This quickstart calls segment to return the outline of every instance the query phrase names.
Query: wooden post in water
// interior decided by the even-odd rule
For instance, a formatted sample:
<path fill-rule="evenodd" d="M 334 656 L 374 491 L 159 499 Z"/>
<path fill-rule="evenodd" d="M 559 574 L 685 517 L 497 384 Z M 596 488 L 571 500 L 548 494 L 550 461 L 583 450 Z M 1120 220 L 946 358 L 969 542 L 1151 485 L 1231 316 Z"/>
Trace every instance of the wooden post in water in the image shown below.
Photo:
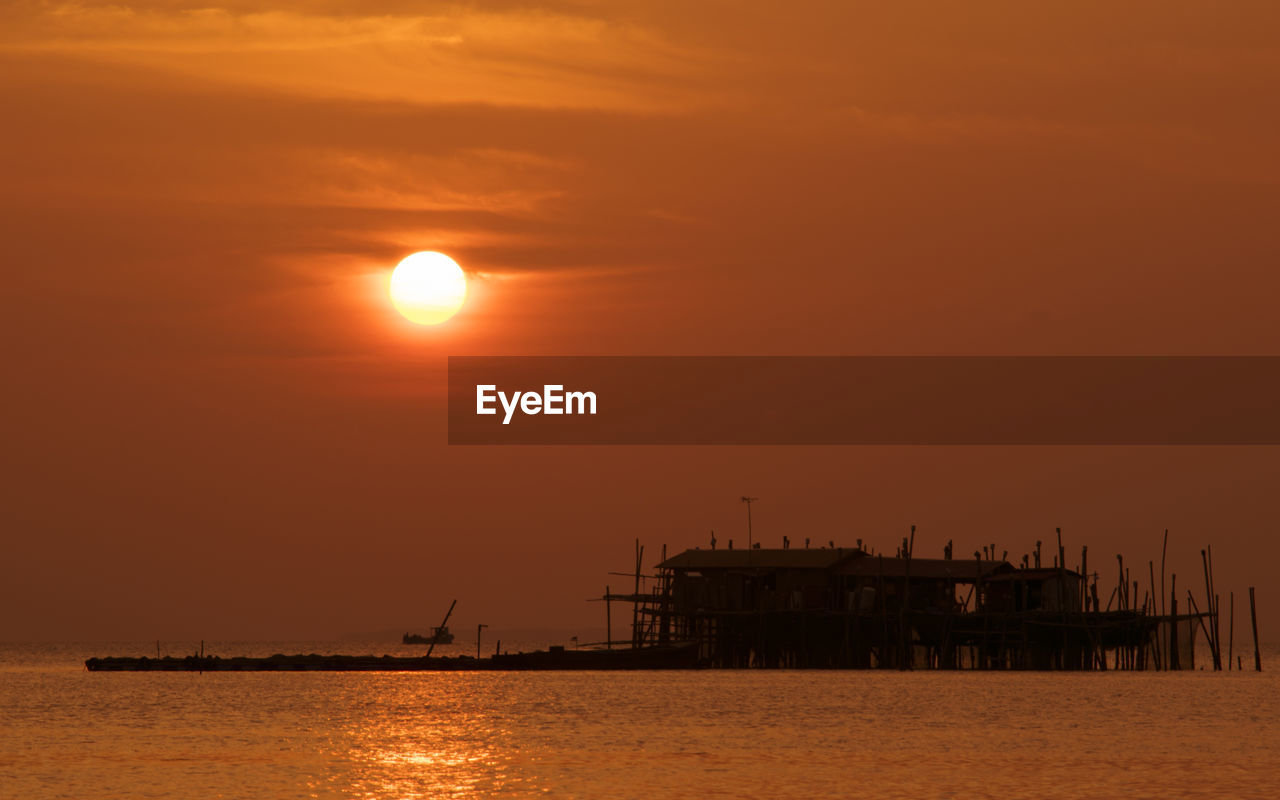
<path fill-rule="evenodd" d="M 639 647 L 640 630 L 639 625 L 639 604 L 640 578 L 643 549 L 637 537 L 635 541 L 636 552 L 635 557 L 635 566 L 634 589 L 632 598 L 633 606 L 632 641 L 632 648 Z M 750 556 L 750 551 L 748 551 L 748 559 Z"/>
<path fill-rule="evenodd" d="M 1087 545 L 1082 546 L 1081 575 L 1081 583 L 1080 592 L 1081 596 L 1082 610 L 1086 612 L 1089 610 L 1088 585 L 1087 552 Z"/>
<path fill-rule="evenodd" d="M 1058 550 L 1058 583 L 1059 605 L 1062 615 L 1062 638 L 1059 662 L 1059 668 L 1067 668 L 1067 654 L 1069 638 L 1068 633 L 1068 624 L 1069 624 L 1065 592 L 1065 550 L 1062 542 L 1061 527 L 1055 527 Z"/>
<path fill-rule="evenodd" d="M 1118 578 L 1119 594 L 1118 598 L 1119 608 L 1124 611 L 1127 607 L 1127 597 L 1128 589 L 1122 554 L 1117 554 L 1118 568 Z"/>
<path fill-rule="evenodd" d="M 1254 649 L 1255 671 L 1262 671 L 1258 639 L 1256 616 L 1255 587 L 1249 587 L 1250 608 Z"/>
<path fill-rule="evenodd" d="M 1215 594 L 1212 601 L 1213 609 L 1211 617 L 1215 643 L 1215 671 L 1221 671 L 1223 668 L 1221 661 L 1221 647 L 1219 617 L 1220 601 L 1220 596 Z M 1229 669 L 1229 660 L 1226 668 Z"/>
<path fill-rule="evenodd" d="M 660 581 L 659 586 L 660 592 L 658 644 L 663 645 L 670 643 L 671 625 L 671 571 L 668 567 L 660 570 Z M 667 546 L 664 542 L 662 547 L 660 564 L 665 564 L 667 560 Z"/>
<path fill-rule="evenodd" d="M 1172 671 L 1181 669 L 1178 647 L 1177 610 L 1176 583 L 1176 573 L 1172 573 L 1171 577 L 1170 590 L 1169 623 L 1169 653 L 1168 662 Z"/>
<path fill-rule="evenodd" d="M 1234 637 L 1234 591 L 1229 592 L 1229 644 L 1227 664 L 1227 670 L 1233 669 L 1234 659 L 1233 651 Z"/>
<path fill-rule="evenodd" d="M 1204 632 L 1207 639 L 1210 640 L 1211 654 L 1212 656 L 1212 635 L 1204 620 L 1204 615 L 1202 615 L 1194 599 L 1192 592 L 1187 590 L 1189 605 L 1196 618 L 1199 622 L 1201 628 Z"/>
<path fill-rule="evenodd" d="M 910 587 L 911 559 L 914 543 L 915 525 L 911 525 L 910 532 L 910 539 L 907 543 L 904 555 L 906 560 L 903 583 L 902 611 L 900 615 L 900 629 L 902 653 L 902 662 L 899 667 L 904 670 L 913 668 L 912 659 L 913 654 L 910 642 Z"/>
<path fill-rule="evenodd" d="M 1220 624 L 1220 597 L 1216 589 L 1216 579 L 1213 565 L 1212 550 L 1211 544 L 1206 544 L 1210 584 L 1213 595 L 1213 607 L 1212 612 L 1213 616 L 1214 638 L 1220 656 L 1221 647 Z"/>
<path fill-rule="evenodd" d="M 1094 666 L 1094 658 L 1095 644 L 1093 635 L 1088 628 L 1088 623 L 1084 615 L 1088 613 L 1089 609 L 1087 556 L 1087 545 L 1082 545 L 1081 564 L 1081 573 L 1079 585 L 1080 602 L 1078 608 L 1081 615 L 1081 623 L 1085 628 L 1087 636 L 1087 642 L 1080 658 L 1080 668 L 1092 670 Z"/>
<path fill-rule="evenodd" d="M 1165 602 L 1165 575 L 1168 537 L 1168 528 L 1164 532 L 1162 551 L 1161 568 L 1160 597 L 1161 617 L 1165 616 L 1166 609 Z M 1163 663 L 1167 665 L 1171 662 L 1168 655 L 1168 639 L 1165 635 L 1161 644 L 1163 654 L 1162 659 Z M 1162 627 L 1158 626 L 1156 630 L 1160 631 Z"/>
<path fill-rule="evenodd" d="M 1202 548 L 1201 552 L 1204 575 L 1207 607 L 1206 612 L 1210 615 L 1209 624 L 1205 631 L 1209 643 L 1215 671 L 1221 671 L 1221 662 L 1214 623 L 1214 596 L 1206 550 Z"/>
<path fill-rule="evenodd" d="M 1154 562 L 1149 559 L 1149 578 L 1151 585 L 1152 600 L 1151 605 L 1150 615 L 1158 618 L 1156 606 L 1157 606 L 1155 593 L 1156 589 L 1154 574 Z M 1155 670 L 1160 670 L 1162 666 L 1162 657 L 1160 653 L 1159 640 L 1160 626 L 1158 622 L 1155 628 L 1156 632 L 1156 642 L 1152 643 L 1152 652 Z"/>

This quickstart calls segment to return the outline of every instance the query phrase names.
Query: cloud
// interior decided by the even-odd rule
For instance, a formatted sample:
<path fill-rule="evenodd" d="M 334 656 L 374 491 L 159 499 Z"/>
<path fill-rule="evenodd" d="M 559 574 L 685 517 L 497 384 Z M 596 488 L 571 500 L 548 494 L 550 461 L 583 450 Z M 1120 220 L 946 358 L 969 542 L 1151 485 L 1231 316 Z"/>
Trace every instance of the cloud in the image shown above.
<path fill-rule="evenodd" d="M 448 5 L 434 14 L 322 14 L 307 8 L 262 11 L 245 8 L 187 8 L 156 5 L 22 4 L 9 11 L 0 39 L 0 50 L 11 53 L 55 54 L 92 62 L 137 65 L 189 77 L 310 96 L 392 100 L 419 103 L 486 103 L 506 105 L 654 110 L 687 104 L 691 99 L 675 79 L 687 71 L 695 57 L 650 30 L 624 21 L 569 13 L 512 8 L 495 13 Z"/>

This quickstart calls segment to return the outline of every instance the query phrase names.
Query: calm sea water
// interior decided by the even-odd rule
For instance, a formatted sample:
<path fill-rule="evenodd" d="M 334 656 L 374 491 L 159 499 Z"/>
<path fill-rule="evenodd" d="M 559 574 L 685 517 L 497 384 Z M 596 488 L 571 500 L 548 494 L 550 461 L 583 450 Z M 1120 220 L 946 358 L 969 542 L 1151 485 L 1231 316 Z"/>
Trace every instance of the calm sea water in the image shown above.
<path fill-rule="evenodd" d="M 276 673 L 226 674 L 88 673 L 81 664 L 88 655 L 154 655 L 152 644 L 0 645 L 0 798 L 229 797 L 478 798 L 499 797 L 671 798 L 706 797 L 1276 798 L 1280 796 L 1280 676 L 1276 672 L 1145 674 L 846 672 L 455 673 Z M 394 652 L 402 648 L 346 643 L 210 644 L 209 651 L 227 655 L 308 652 Z"/>

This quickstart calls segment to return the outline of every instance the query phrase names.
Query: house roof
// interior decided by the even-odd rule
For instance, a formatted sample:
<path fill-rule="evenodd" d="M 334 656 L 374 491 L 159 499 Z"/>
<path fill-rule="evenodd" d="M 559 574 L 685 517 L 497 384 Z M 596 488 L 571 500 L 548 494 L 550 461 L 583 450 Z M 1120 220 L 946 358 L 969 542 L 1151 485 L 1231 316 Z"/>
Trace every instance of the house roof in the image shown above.
<path fill-rule="evenodd" d="M 992 577 L 988 580 L 1014 581 L 1025 580 L 1033 580 L 1040 581 L 1058 577 L 1060 570 L 1055 567 L 1040 567 L 1042 568 L 1017 569 Z M 1078 579 L 1083 576 L 1078 572 L 1069 568 L 1061 571 L 1071 578 Z"/>
<path fill-rule="evenodd" d="M 810 569 L 823 570 L 830 569 L 843 561 L 866 555 L 856 548 L 819 548 L 815 549 L 745 549 L 687 550 L 661 563 L 658 567 L 680 570 L 747 569 Z"/>
<path fill-rule="evenodd" d="M 975 559 L 946 559 L 914 558 L 910 559 L 870 556 L 866 558 L 853 560 L 840 565 L 836 571 L 840 574 L 864 577 L 903 577 L 909 574 L 910 578 L 935 579 L 949 579 L 959 581 L 973 581 L 980 577 L 986 579 L 993 574 L 1013 569 L 1007 561 L 979 561 Z"/>

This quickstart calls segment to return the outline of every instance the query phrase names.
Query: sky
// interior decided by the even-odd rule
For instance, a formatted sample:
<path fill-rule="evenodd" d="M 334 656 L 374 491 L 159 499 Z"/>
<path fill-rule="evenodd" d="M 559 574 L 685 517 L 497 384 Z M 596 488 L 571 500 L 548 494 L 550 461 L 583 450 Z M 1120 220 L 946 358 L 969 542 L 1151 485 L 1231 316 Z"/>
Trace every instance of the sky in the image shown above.
<path fill-rule="evenodd" d="M 427 625 L 456 597 L 459 628 L 597 630 L 608 571 L 630 570 L 635 538 L 653 554 L 746 535 L 742 494 L 752 495 L 757 540 L 865 541 L 890 551 L 915 523 L 918 555 L 995 543 L 1016 559 L 1061 527 L 1069 554 L 1088 544 L 1091 565 L 1156 560 L 1165 528 L 1178 581 L 1201 592 L 1199 548 L 1211 543 L 1221 592 L 1257 585 L 1263 639 L 1280 639 L 1275 447 L 447 447 L 444 370 L 448 355 L 1272 355 L 1280 353 L 1279 274 L 1280 9 L 1274 3 L 930 2 L 490 2 L 69 3 L 17 1 L 0 7 L 0 265 L 0 350 L 6 363 L 0 455 L 0 639 L 308 638 Z M 391 268 L 418 250 L 446 251 L 469 273 L 468 304 L 439 327 L 415 327 L 397 315 L 385 294 Z"/>

